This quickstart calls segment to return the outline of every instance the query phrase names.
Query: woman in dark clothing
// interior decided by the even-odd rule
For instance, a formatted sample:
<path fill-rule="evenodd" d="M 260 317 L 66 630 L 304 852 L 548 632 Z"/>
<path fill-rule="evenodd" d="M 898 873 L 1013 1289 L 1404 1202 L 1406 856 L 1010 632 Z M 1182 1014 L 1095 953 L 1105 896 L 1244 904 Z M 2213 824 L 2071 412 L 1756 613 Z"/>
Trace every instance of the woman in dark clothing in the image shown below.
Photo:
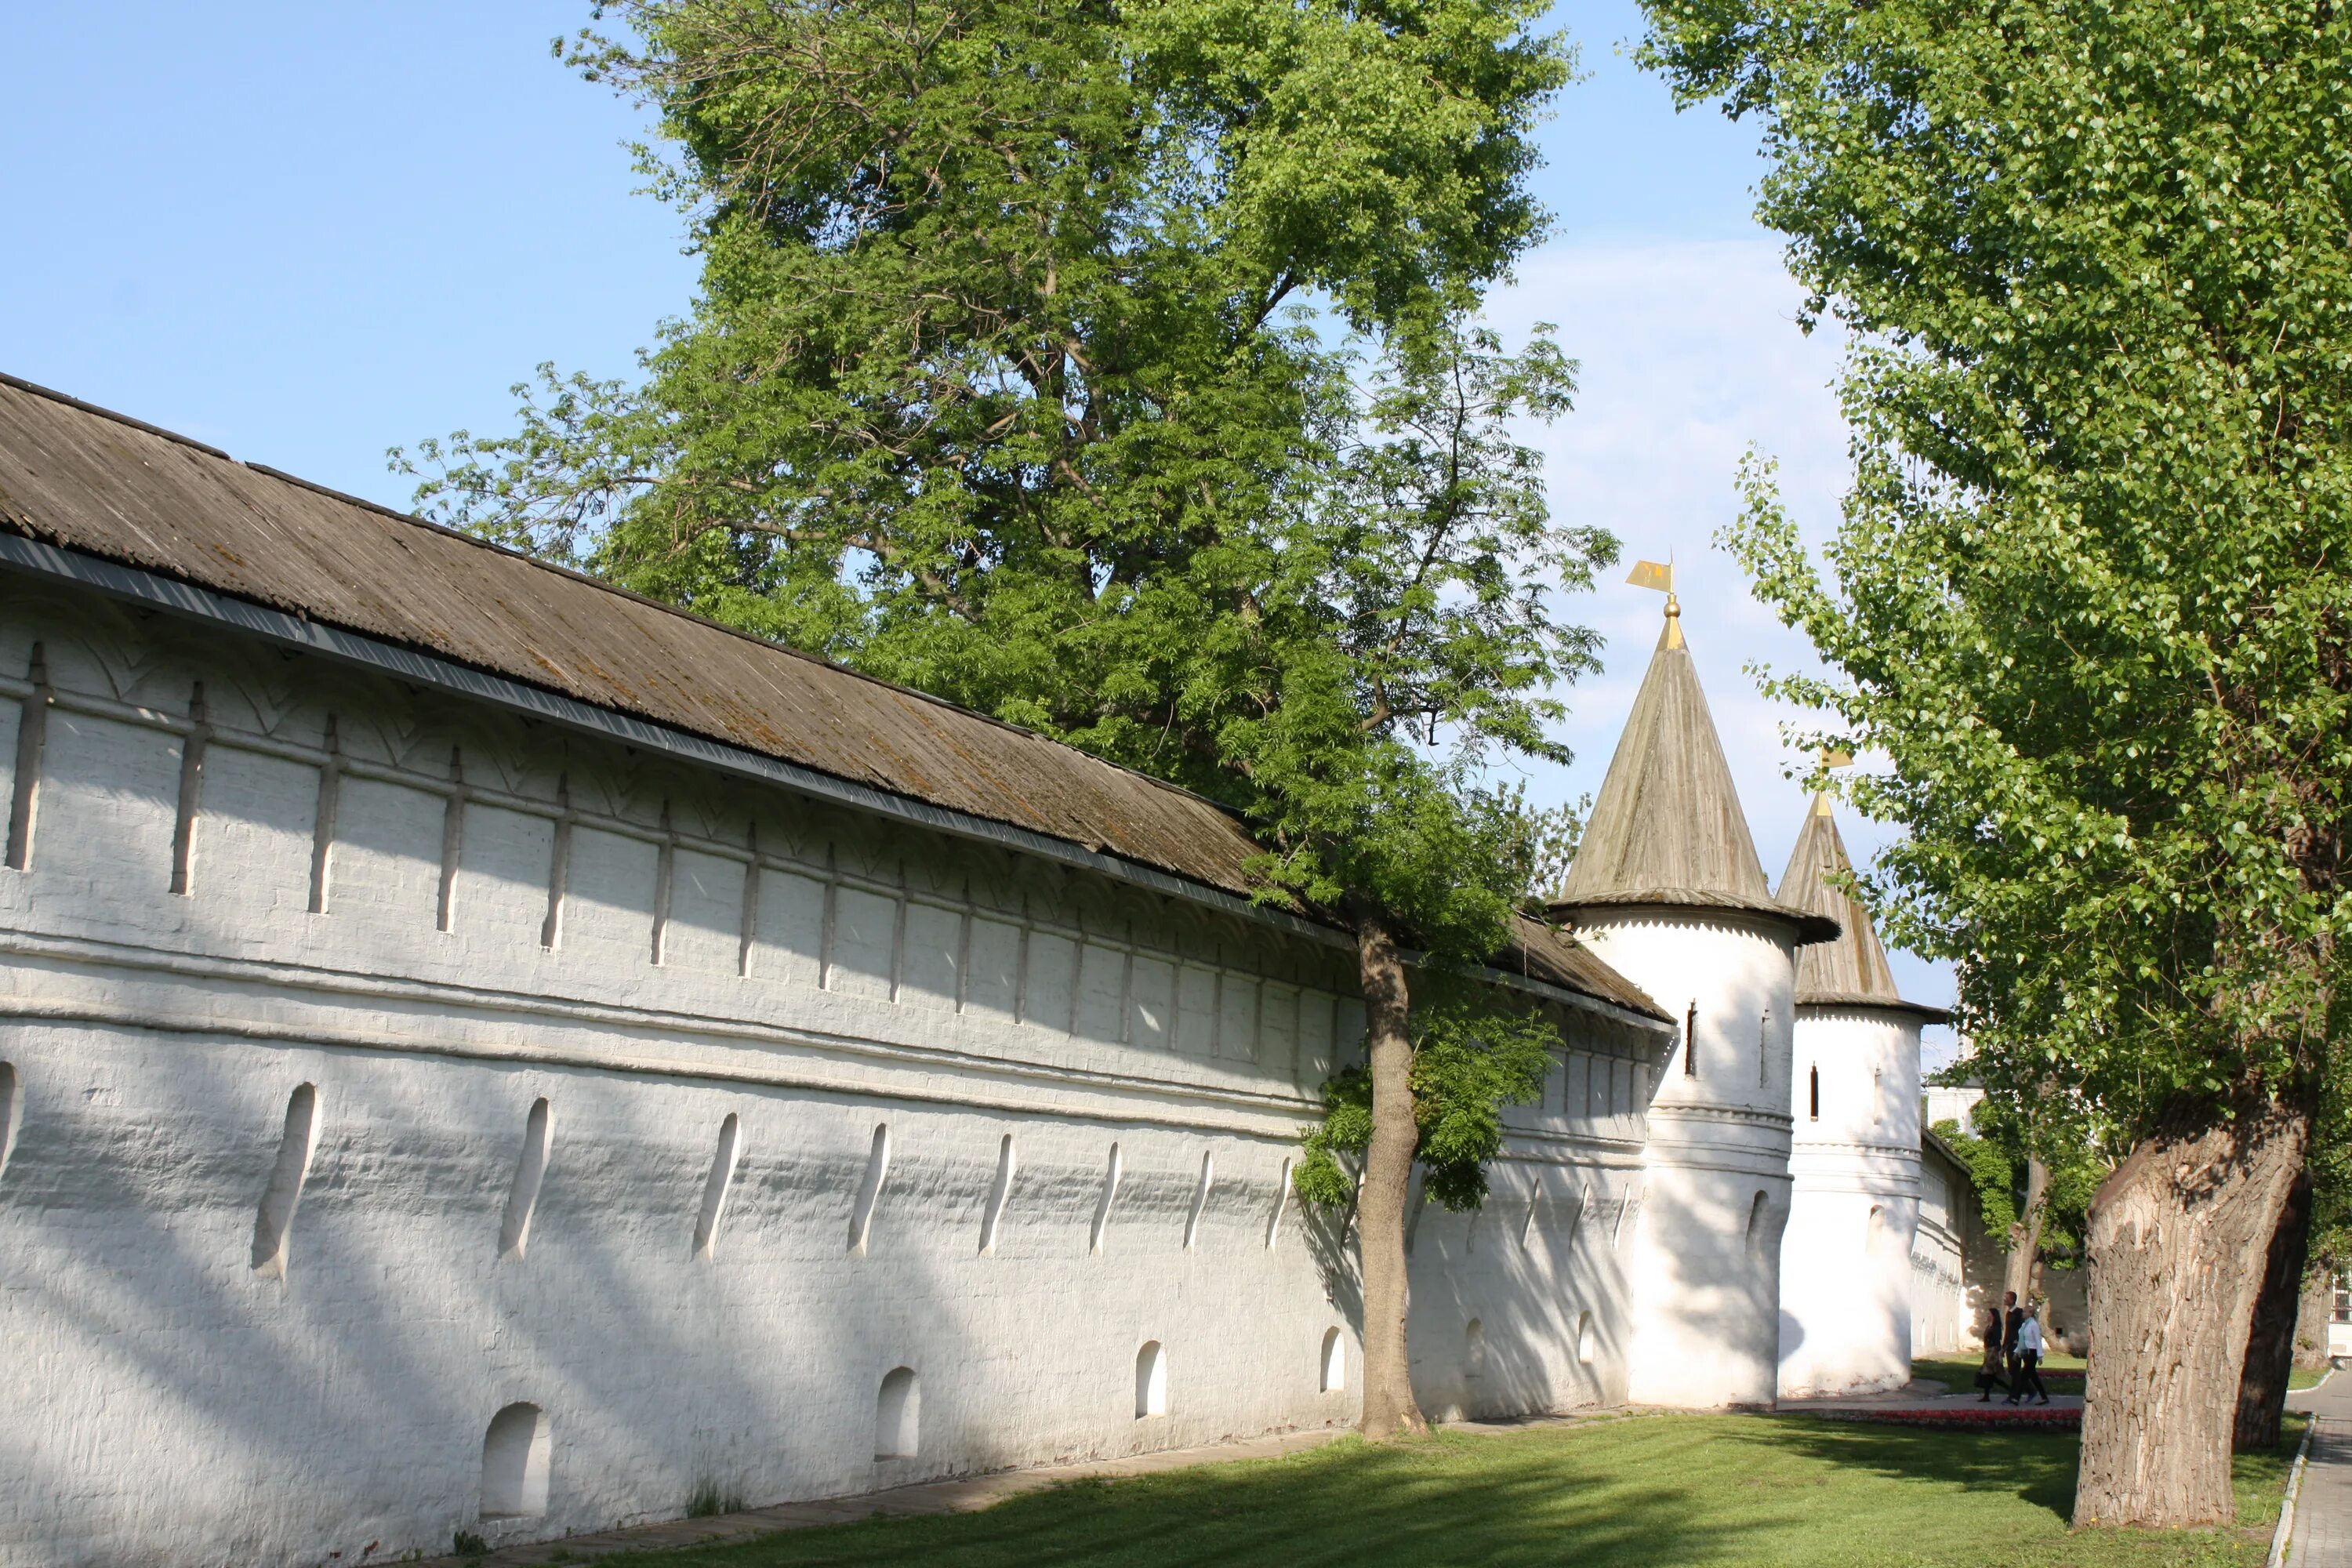
<path fill-rule="evenodd" d="M 2003 1318 L 1999 1308 L 1989 1308 L 1980 1331 L 1984 1353 L 1975 1383 L 1979 1391 L 1979 1403 L 1990 1402 L 1992 1389 L 1998 1387 L 2008 1393 L 2009 1384 L 2002 1374 L 2005 1360 Z"/>

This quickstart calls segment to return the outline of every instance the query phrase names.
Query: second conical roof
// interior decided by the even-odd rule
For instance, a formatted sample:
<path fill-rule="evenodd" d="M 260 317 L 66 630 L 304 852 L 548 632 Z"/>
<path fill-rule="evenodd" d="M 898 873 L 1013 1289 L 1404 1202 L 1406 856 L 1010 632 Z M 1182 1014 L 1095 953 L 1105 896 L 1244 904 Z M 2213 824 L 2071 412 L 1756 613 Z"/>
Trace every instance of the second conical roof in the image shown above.
<path fill-rule="evenodd" d="M 1801 927 L 1801 941 L 1822 942 L 1837 934 L 1836 918 L 1820 911 L 1790 910 L 1774 899 L 1759 859 L 1706 699 L 1680 630 L 1679 609 L 1670 602 L 1667 620 L 1556 904 L 1563 912 L 1601 905 L 1653 904 L 1737 909 L 1790 919 Z"/>
<path fill-rule="evenodd" d="M 1776 894 L 1780 903 L 1836 920 L 1843 929 L 1839 939 L 1805 947 L 1798 955 L 1795 1000 L 1800 1005 L 1842 1004 L 1899 1008 L 1937 1022 L 1948 1016 L 1942 1010 L 1904 1001 L 1866 909 L 1845 889 L 1853 868 L 1827 795 L 1817 795 L 1801 827 Z"/>

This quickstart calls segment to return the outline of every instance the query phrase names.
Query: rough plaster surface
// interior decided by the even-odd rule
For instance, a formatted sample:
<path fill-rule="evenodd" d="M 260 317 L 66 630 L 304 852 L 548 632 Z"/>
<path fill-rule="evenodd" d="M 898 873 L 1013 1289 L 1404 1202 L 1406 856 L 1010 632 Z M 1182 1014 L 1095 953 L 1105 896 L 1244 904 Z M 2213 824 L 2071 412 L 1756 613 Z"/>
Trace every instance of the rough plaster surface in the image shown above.
<path fill-rule="evenodd" d="M 379 1562 L 474 1530 L 497 1543 L 678 1515 L 701 1486 L 763 1505 L 1015 1465 L 1139 1453 L 1352 1419 L 1359 1311 L 1341 1217 L 1300 1215 L 1283 1178 L 1313 1093 L 1360 1032 L 1344 952 L 978 845 L 915 833 L 358 676 L 75 596 L 0 597 L 0 792 L 30 836 L 26 868 L 0 870 L 0 1059 L 12 1070 L 18 1130 L 0 1184 L 0 1564 Z M 1413 1238 L 1415 1373 L 1433 1406 L 1484 1415 L 1559 1409 L 1626 1398 L 1655 1036 L 1577 1010 L 1557 1017 L 1570 1047 L 1538 1106 L 1515 1113 L 1492 1204 L 1475 1218 L 1423 1213 Z M 544 1515 L 482 1520 L 483 1440 L 498 1411 L 536 1405 L 549 1438 Z M 277 1268 L 255 1268 L 257 1231 L 301 1085 L 316 1102 Z M 917 1375 L 917 1453 L 877 1460 L 877 1394 L 894 1368 Z M 1136 1355 L 1165 1346 L 1167 1414 L 1136 1418 Z M 38 702 L 47 732 L 27 781 L 15 776 L 23 714 Z M 982 1233 L 1009 1136 L 1015 1153 L 989 1248 Z M 1339 1329 L 1346 1376 L 1325 1391 L 1323 1342 Z M 544 1168 L 525 1150 L 544 1099 Z M 1751 1312 L 1768 1276 L 1733 1280 Z M 24 680 L 38 641 L 49 686 Z M 1121 1176 L 1103 1212 L 1110 1146 Z"/>

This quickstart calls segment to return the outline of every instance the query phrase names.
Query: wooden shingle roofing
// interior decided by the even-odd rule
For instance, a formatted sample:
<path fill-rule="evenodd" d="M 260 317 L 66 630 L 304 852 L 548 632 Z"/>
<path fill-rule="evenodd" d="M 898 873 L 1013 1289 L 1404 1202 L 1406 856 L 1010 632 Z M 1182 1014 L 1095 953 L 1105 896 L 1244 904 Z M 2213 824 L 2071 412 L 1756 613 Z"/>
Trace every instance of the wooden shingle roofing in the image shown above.
<path fill-rule="evenodd" d="M 1733 910 L 1788 921 L 1802 943 L 1826 942 L 1838 935 L 1839 921 L 1826 912 L 1790 907 L 1774 898 L 1761 868 L 1705 696 L 1680 630 L 1678 608 L 1670 603 L 1668 616 L 1568 875 L 1552 908 L 1570 919 L 1580 910 L 1621 906 L 1657 906 Z"/>
<path fill-rule="evenodd" d="M 1843 889 L 1853 868 L 1828 796 L 1819 794 L 1809 810 L 1777 891 L 1784 904 L 1812 910 L 1840 921 L 1843 931 L 1837 940 L 1804 947 L 1798 955 L 1795 1000 L 1799 1005 L 1862 1006 L 1904 1011 L 1933 1024 L 1949 1021 L 1945 1010 L 1903 1000 L 1866 909 Z"/>
<path fill-rule="evenodd" d="M 230 458 L 216 448 L 0 374 L 0 531 L 387 644 L 985 824 L 1000 824 L 1244 900 L 1255 890 L 1245 866 L 1257 848 L 1241 822 L 1213 802 L 975 712 L 777 646 L 467 535 Z M 1575 942 L 1530 921 L 1496 967 L 1656 1019 L 1665 1016 L 1641 990 Z"/>

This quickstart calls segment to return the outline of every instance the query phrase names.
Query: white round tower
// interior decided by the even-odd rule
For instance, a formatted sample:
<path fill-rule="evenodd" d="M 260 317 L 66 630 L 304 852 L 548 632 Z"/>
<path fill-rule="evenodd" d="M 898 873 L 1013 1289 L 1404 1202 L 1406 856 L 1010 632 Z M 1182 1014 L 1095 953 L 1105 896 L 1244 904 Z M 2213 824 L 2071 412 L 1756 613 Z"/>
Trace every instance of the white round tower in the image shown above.
<path fill-rule="evenodd" d="M 1637 1402 L 1691 1407 L 1769 1405 L 1777 1394 L 1781 1232 L 1789 1212 L 1794 960 L 1800 946 L 1836 936 L 1834 920 L 1782 906 L 1771 897 L 1680 627 L 1679 606 L 1670 594 L 1665 626 L 1555 909 L 1584 943 L 1684 1023 L 1682 1037 L 1653 1074 L 1646 1166 L 1629 1272 L 1635 1320 L 1629 1356 L 1629 1397 Z"/>
<path fill-rule="evenodd" d="M 1798 962 L 1792 1088 L 1792 1209 L 1781 1247 L 1780 1392 L 1790 1397 L 1897 1388 L 1910 1379 L 1912 1247 L 1918 1222 L 1920 1152 L 1920 1030 L 1947 1014 L 1902 1000 L 1866 910 L 1845 890 L 1852 869 L 1827 795 L 1818 795 L 1807 817 L 1777 893 L 1783 902 L 1840 921 L 1844 931 L 1837 942 L 1805 948 Z"/>

